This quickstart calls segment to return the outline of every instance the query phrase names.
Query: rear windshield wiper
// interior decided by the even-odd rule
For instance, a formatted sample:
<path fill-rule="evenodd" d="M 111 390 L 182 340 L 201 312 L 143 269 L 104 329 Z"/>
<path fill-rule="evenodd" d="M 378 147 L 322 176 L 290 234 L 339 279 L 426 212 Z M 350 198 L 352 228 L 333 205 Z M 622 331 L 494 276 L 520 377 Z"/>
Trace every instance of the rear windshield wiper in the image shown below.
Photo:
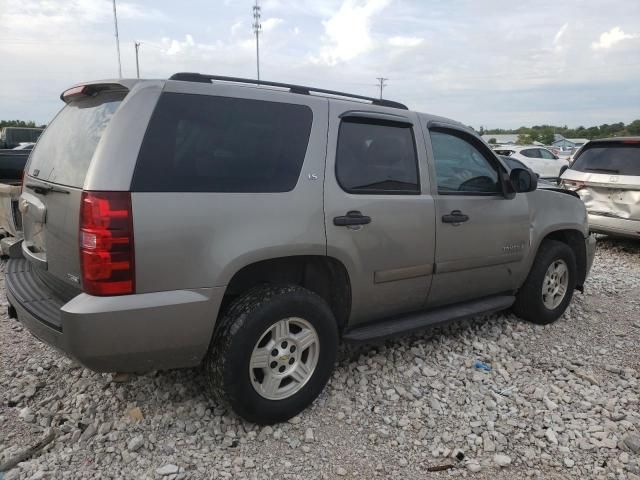
<path fill-rule="evenodd" d="M 50 186 L 46 186 L 31 184 L 25 184 L 25 187 L 30 189 L 34 191 L 34 192 L 38 194 L 45 195 L 51 192 L 67 194 L 71 193 L 70 191 Z"/>
<path fill-rule="evenodd" d="M 616 169 L 598 168 L 586 168 L 583 170 L 588 171 L 601 172 L 618 174 L 619 172 L 620 171 Z"/>

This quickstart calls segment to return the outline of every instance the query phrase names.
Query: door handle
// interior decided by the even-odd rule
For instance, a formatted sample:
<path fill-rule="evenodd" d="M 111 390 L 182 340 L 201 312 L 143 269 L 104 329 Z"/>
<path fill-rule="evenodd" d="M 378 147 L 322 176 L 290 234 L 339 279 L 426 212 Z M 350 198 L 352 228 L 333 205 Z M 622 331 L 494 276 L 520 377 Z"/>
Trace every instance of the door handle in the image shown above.
<path fill-rule="evenodd" d="M 465 222 L 469 220 L 469 217 L 461 212 L 460 210 L 453 210 L 450 214 L 442 215 L 442 222 L 445 223 L 457 224 Z"/>
<path fill-rule="evenodd" d="M 333 221 L 334 225 L 339 226 L 364 225 L 371 223 L 371 217 L 362 215 L 361 211 L 350 211 L 344 216 L 340 216 L 334 217 Z"/>

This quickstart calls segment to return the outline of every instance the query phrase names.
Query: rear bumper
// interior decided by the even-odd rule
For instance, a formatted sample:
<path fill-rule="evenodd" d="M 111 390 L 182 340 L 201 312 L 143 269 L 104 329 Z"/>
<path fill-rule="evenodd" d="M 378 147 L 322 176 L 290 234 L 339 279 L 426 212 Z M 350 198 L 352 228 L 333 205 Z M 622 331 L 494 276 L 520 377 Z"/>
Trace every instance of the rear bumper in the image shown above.
<path fill-rule="evenodd" d="M 589 223 L 590 231 L 597 233 L 607 234 L 617 236 L 640 239 L 640 221 L 590 214 L 589 215 Z"/>
<path fill-rule="evenodd" d="M 25 259 L 11 259 L 7 267 L 6 284 L 8 301 L 15 309 L 18 320 L 30 330 L 33 335 L 71 357 L 92 370 L 102 372 L 133 372 L 194 366 L 199 364 L 207 351 L 224 291 L 223 287 L 170 291 L 111 297 L 95 297 L 82 293 L 65 303 L 54 297 L 45 298 L 40 282 Z M 26 262 L 26 265 L 12 262 Z"/>

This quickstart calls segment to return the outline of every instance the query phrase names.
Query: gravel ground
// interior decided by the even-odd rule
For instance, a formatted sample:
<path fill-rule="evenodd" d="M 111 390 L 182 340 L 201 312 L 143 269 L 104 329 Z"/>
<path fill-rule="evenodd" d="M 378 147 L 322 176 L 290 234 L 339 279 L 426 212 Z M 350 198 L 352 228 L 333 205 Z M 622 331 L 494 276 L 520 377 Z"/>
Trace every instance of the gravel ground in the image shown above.
<path fill-rule="evenodd" d="M 41 451 L 4 474 L 5 480 L 21 478 L 140 478 L 144 479 L 257 478 L 398 478 L 411 479 L 465 477 L 482 479 L 545 478 L 577 478 L 640 479 L 640 242 L 600 239 L 595 263 L 584 296 L 577 293 L 569 311 L 554 325 L 542 327 L 522 322 L 510 314 L 500 314 L 376 345 L 360 347 L 342 346 L 338 366 L 327 388 L 313 406 L 288 423 L 264 428 L 246 422 L 206 401 L 200 370 L 157 372 L 131 378 L 89 372 L 33 338 L 25 329 L 4 314 L 0 324 L 0 464 L 54 431 L 57 437 Z M 428 473 L 430 467 L 452 465 L 447 471 Z M 477 360 L 491 366 L 491 372 L 473 367 Z"/>

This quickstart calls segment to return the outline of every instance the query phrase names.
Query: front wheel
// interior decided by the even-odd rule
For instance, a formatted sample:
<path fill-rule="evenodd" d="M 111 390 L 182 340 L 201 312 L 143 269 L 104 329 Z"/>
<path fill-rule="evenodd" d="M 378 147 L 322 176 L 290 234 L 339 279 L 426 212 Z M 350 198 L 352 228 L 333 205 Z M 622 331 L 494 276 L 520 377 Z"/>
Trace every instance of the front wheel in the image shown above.
<path fill-rule="evenodd" d="M 556 321 L 564 312 L 571 301 L 576 284 L 576 261 L 574 253 L 568 245 L 562 242 L 553 240 L 544 240 L 539 249 L 530 272 L 524 284 L 517 294 L 513 309 L 518 316 L 533 323 L 545 325 Z"/>
<path fill-rule="evenodd" d="M 324 300 L 314 293 L 299 286 L 278 286 L 266 285 L 255 288 L 235 300 L 220 321 L 205 363 L 208 383 L 214 400 L 228 404 L 239 415 L 250 421 L 261 424 L 268 424 L 286 420 L 298 413 L 311 403 L 323 389 L 333 370 L 338 345 L 338 330 L 332 311 Z"/>

